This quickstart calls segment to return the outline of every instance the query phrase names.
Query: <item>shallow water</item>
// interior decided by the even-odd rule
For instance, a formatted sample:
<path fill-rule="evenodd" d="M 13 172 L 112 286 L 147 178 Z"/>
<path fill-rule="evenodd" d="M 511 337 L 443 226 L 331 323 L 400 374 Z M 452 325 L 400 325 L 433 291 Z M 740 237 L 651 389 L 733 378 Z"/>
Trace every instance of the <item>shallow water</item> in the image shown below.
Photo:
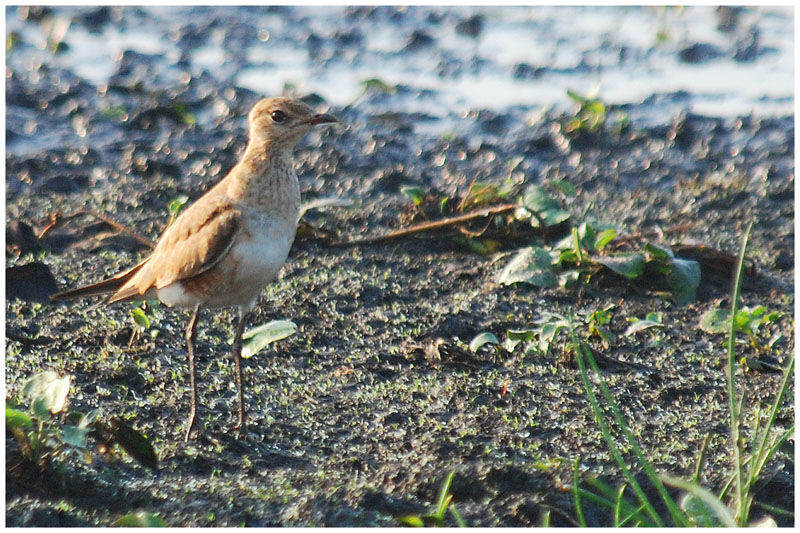
<path fill-rule="evenodd" d="M 157 7 L 113 9 L 109 21 L 94 28 L 69 19 L 91 8 L 58 8 L 54 12 L 66 27 L 63 39 L 69 50 L 56 56 L 42 49 L 48 27 L 23 20 L 14 8 L 7 8 L 7 32 L 18 32 L 31 47 L 22 47 L 8 55 L 9 68 L 24 70 L 41 63 L 68 70 L 98 87 L 107 84 L 118 69 L 120 55 L 127 50 L 149 55 L 158 78 L 151 81 L 163 86 L 179 83 L 184 72 L 195 77 L 206 71 L 224 86 L 241 86 L 266 95 L 281 93 L 288 84 L 301 93 L 316 92 L 333 105 L 342 106 L 355 102 L 363 92 L 363 80 L 372 78 L 434 92 L 434 96 L 389 102 L 407 112 L 422 112 L 438 116 L 480 108 L 500 110 L 516 105 L 566 108 L 571 103 L 564 94 L 568 88 L 584 95 L 596 89 L 606 104 L 637 103 L 654 94 L 689 93 L 675 105 L 700 114 L 719 116 L 792 114 L 793 104 L 793 9 L 789 7 L 745 9 L 730 32 L 719 30 L 720 16 L 714 8 L 596 7 L 353 8 L 309 6 L 293 8 L 227 8 Z M 711 54 L 694 63 L 681 60 L 681 51 L 698 44 L 711 46 Z M 470 35 L 457 32 L 458 23 L 475 16 L 481 19 Z M 749 45 L 749 52 L 737 60 L 734 55 Z M 413 32 L 422 34 L 415 42 Z"/>

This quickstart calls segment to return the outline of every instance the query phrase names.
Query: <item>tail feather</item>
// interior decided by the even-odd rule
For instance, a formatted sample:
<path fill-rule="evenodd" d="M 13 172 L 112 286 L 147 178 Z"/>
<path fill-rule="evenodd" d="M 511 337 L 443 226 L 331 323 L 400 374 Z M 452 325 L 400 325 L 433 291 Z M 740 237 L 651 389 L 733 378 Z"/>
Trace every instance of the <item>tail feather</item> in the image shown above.
<path fill-rule="evenodd" d="M 138 272 L 144 262 L 142 262 L 129 269 L 114 276 L 96 283 L 70 290 L 57 293 L 50 296 L 51 300 L 67 300 L 94 296 L 111 294 L 106 303 L 120 300 L 115 297 L 120 288 Z"/>

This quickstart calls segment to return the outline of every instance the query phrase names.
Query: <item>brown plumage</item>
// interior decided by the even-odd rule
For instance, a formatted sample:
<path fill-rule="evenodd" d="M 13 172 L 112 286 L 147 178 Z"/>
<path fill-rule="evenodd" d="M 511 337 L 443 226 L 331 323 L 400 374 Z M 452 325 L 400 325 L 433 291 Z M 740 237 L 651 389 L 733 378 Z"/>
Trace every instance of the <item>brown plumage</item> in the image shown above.
<path fill-rule="evenodd" d="M 249 113 L 249 142 L 241 161 L 218 183 L 181 213 L 164 232 L 150 255 L 133 267 L 103 281 L 53 295 L 53 299 L 69 299 L 108 294 L 105 303 L 157 298 L 167 305 L 194 308 L 193 314 L 185 331 L 189 357 L 191 398 L 189 419 L 185 439 L 196 429 L 205 434 L 196 414 L 197 409 L 193 345 L 196 320 L 200 307 L 236 306 L 240 316 L 234 337 L 233 354 L 236 365 L 236 378 L 239 397 L 238 427 L 242 433 L 246 428 L 241 367 L 241 338 L 247 314 L 253 307 L 261 290 L 274 279 L 285 261 L 295 234 L 299 214 L 300 194 L 293 163 L 293 151 L 296 144 L 314 125 L 337 121 L 331 114 L 316 114 L 304 103 L 286 98 L 272 98 L 259 101 Z"/>

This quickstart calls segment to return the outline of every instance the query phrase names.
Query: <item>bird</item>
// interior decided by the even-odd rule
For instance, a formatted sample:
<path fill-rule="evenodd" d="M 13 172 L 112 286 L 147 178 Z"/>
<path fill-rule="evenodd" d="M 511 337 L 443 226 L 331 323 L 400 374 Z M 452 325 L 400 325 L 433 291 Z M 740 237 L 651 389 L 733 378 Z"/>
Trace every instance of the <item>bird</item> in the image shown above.
<path fill-rule="evenodd" d="M 168 306 L 193 309 L 184 334 L 188 354 L 190 401 L 184 440 L 188 441 L 193 433 L 214 442 L 207 434 L 198 413 L 195 359 L 195 340 L 197 320 L 201 308 L 235 307 L 239 313 L 231 349 L 235 367 L 235 379 L 238 396 L 238 418 L 234 428 L 240 438 L 246 435 L 246 415 L 242 366 L 242 338 L 248 314 L 254 309 L 260 292 L 275 279 L 286 260 L 295 236 L 300 214 L 300 188 L 294 165 L 294 150 L 297 144 L 314 126 L 338 122 L 332 114 L 314 112 L 310 106 L 299 100 L 285 97 L 259 99 L 248 114 L 249 139 L 242 157 L 227 175 L 182 211 L 164 231 L 150 254 L 134 266 L 102 281 L 51 295 L 53 301 L 105 295 L 105 305 L 120 302 L 157 299 Z"/>

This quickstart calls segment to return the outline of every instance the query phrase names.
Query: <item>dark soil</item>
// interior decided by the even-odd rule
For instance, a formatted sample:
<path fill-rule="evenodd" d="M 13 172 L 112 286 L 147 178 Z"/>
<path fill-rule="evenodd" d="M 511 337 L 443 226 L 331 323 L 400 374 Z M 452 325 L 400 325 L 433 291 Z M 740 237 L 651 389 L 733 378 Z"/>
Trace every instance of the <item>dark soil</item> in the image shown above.
<path fill-rule="evenodd" d="M 197 198 L 230 170 L 246 143 L 245 114 L 261 95 L 233 87 L 207 73 L 179 83 L 150 75 L 151 57 L 125 53 L 108 87 L 98 88 L 54 64 L 7 72 L 6 266 L 34 266 L 7 272 L 6 335 L 6 395 L 19 400 L 24 380 L 44 368 L 74 375 L 69 409 L 122 418 L 153 441 L 161 462 L 149 470 L 122 453 L 75 458 L 41 472 L 23 462 L 14 438 L 6 436 L 6 522 L 14 526 L 105 526 L 136 508 L 157 513 L 171 526 L 396 526 L 396 516 L 430 511 L 445 476 L 454 469 L 453 502 L 471 526 L 536 526 L 549 508 L 554 525 L 571 525 L 576 517 L 568 489 L 577 458 L 582 476 L 596 475 L 616 484 L 622 479 L 591 412 L 576 368 L 568 361 L 565 335 L 546 354 L 520 346 L 509 355 L 486 346 L 473 355 L 466 345 L 484 330 L 504 340 L 507 330 L 526 328 L 549 313 L 579 316 L 610 307 L 615 340 L 607 347 L 583 325 L 579 331 L 599 354 L 648 367 L 649 373 L 610 366 L 602 374 L 646 454 L 658 470 L 688 479 L 705 436 L 711 435 L 701 482 L 717 490 L 730 475 L 723 335 L 707 334 L 696 327 L 702 312 L 730 304 L 730 281 L 702 283 L 696 301 L 680 307 L 654 288 L 608 275 L 595 276 L 565 290 L 499 285 L 495 279 L 513 251 L 534 241 L 514 242 L 495 255 L 477 255 L 451 232 L 354 247 L 331 247 L 324 234 L 347 238 L 397 229 L 411 202 L 400 190 L 408 184 L 462 196 L 472 181 L 544 184 L 560 178 L 577 188 L 577 196 L 561 200 L 574 225 L 584 221 L 612 224 L 628 235 L 684 225 L 684 231 L 663 236 L 662 244 L 699 242 L 736 256 L 748 223 L 754 223 L 749 252 L 757 273 L 744 287 L 742 306 L 763 306 L 784 316 L 758 333 L 759 352 L 742 336 L 736 357 L 758 357 L 782 366 L 794 349 L 794 117 L 715 118 L 680 112 L 655 125 L 650 121 L 621 123 L 615 117 L 653 114 L 665 96 L 609 109 L 609 121 L 595 132 L 566 133 L 570 114 L 516 106 L 501 112 L 478 109 L 464 117 L 445 111 L 461 125 L 457 135 L 418 134 L 419 123 L 435 119 L 392 109 L 394 99 L 427 99 L 426 90 L 401 85 L 392 96 L 373 87 L 357 105 L 330 108 L 342 124 L 311 133 L 295 154 L 304 199 L 343 197 L 354 204 L 309 211 L 303 219 L 315 229 L 300 234 L 279 280 L 265 290 L 249 324 L 285 318 L 298 324 L 298 332 L 245 362 L 250 431 L 244 440 L 233 439 L 236 398 L 228 347 L 235 316 L 232 310 L 202 312 L 198 338 L 201 417 L 221 446 L 181 441 L 189 397 L 183 329 L 189 312 L 147 303 L 151 327 L 129 346 L 134 325 L 128 304 L 99 308 L 93 300 L 54 305 L 45 298 L 54 290 L 85 284 L 132 265 L 147 248 L 92 217 L 75 217 L 37 239 L 55 212 L 97 211 L 154 240 L 167 222 L 169 204 L 180 195 Z M 772 460 L 755 497 L 785 509 L 794 509 L 794 457 L 781 451 Z M 747 411 L 771 401 L 781 380 L 780 373 L 739 370 L 737 378 Z M 629 320 L 662 311 L 664 329 L 623 336 Z M 51 148 L 18 149 L 41 137 L 70 139 L 76 129 L 88 128 L 88 138 Z M 73 25 L 107 24 L 112 15 L 101 10 L 74 14 Z M 792 394 L 778 414 L 778 431 L 795 423 Z M 178 32 L 177 47 L 190 45 L 203 29 L 189 24 Z M 458 32 L 481 32 L 482 20 L 462 20 Z M 246 16 L 229 38 L 248 39 Z M 607 524 L 606 514 L 587 509 L 593 525 Z M 326 109 L 323 95 L 306 95 L 308 102 Z M 420 33 L 407 46 L 432 46 Z M 145 16 L 125 9 L 123 19 Z M 782 526 L 795 520 L 775 515 Z"/>

